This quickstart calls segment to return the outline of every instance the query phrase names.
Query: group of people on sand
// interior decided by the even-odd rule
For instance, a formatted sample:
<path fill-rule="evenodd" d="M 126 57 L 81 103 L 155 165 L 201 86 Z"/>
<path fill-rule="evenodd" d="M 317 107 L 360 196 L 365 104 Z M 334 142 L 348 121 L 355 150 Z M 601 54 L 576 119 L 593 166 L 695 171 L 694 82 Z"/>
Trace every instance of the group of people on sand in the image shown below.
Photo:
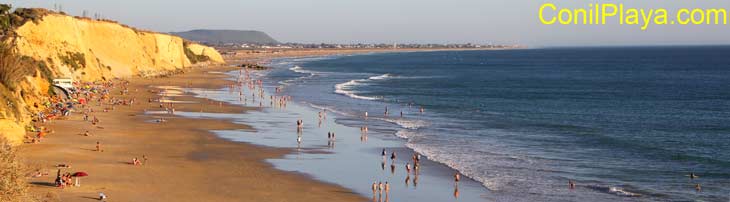
<path fill-rule="evenodd" d="M 65 186 L 70 186 L 74 185 L 73 181 L 73 177 L 72 174 L 67 172 L 68 173 L 61 174 L 61 170 L 59 169 L 57 173 L 57 178 L 56 176 L 55 183 L 56 187 L 63 188 L 67 187 Z"/>
<path fill-rule="evenodd" d="M 102 103 L 112 107 L 106 107 L 104 111 L 113 110 L 115 105 L 133 105 L 135 98 L 127 99 L 114 98 L 111 94 L 112 88 L 121 87 L 120 95 L 126 95 L 130 92 L 127 87 L 128 81 L 116 80 L 114 81 L 90 82 L 74 82 L 74 91 L 70 92 L 69 97 L 63 97 L 59 95 L 46 98 L 44 102 L 45 107 L 32 117 L 35 123 L 27 129 L 36 134 L 30 137 L 29 143 L 38 143 L 49 134 L 54 133 L 54 131 L 44 126 L 37 126 L 51 120 L 68 117 L 75 111 L 83 113 L 82 120 L 89 123 L 97 128 L 102 128 L 97 126 L 100 122 L 99 118 L 92 113 L 95 113 L 93 106 L 90 105 L 90 101 L 97 101 L 96 106 L 102 107 Z M 68 186 L 73 185 L 73 180 L 75 176 L 70 173 L 66 173 L 62 174 L 60 168 L 70 168 L 69 164 L 59 164 L 57 176 L 54 181 L 55 185 L 62 188 Z M 96 141 L 96 145 L 93 151 L 99 152 L 103 152 L 100 141 Z M 89 129 L 79 135 L 87 137 L 92 135 Z M 35 103 L 35 108 L 42 108 L 42 107 Z M 36 173 L 40 173 L 43 176 L 40 170 Z"/>

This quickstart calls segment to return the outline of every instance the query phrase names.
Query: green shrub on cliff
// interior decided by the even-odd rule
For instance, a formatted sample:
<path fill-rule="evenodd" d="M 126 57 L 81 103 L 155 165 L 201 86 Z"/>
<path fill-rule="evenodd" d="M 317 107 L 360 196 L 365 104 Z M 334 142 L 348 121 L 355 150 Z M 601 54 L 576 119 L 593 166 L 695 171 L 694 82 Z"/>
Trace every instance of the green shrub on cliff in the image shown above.
<path fill-rule="evenodd" d="M 39 8 L 16 8 L 14 12 L 10 13 L 12 6 L 8 4 L 0 4 L 0 40 L 5 41 L 5 39 L 13 37 L 15 28 L 20 27 L 28 21 L 33 21 L 31 22 L 37 23 L 41 20 L 43 16 L 52 12 L 45 9 Z"/>
<path fill-rule="evenodd" d="M 6 32 L 11 29 L 11 19 L 9 15 L 9 12 L 11 8 L 11 6 L 7 4 L 0 4 L 0 34 L 5 35 Z"/>
<path fill-rule="evenodd" d="M 193 52 L 187 47 L 186 46 L 184 51 L 187 58 L 189 59 L 191 63 L 195 64 L 199 62 L 205 62 L 210 60 L 210 58 L 208 56 L 204 55 L 198 55 Z"/>
<path fill-rule="evenodd" d="M 62 63 L 74 69 L 74 71 L 82 68 L 86 66 L 85 54 L 78 52 L 66 52 L 66 55 L 59 55 L 59 57 L 62 61 Z"/>

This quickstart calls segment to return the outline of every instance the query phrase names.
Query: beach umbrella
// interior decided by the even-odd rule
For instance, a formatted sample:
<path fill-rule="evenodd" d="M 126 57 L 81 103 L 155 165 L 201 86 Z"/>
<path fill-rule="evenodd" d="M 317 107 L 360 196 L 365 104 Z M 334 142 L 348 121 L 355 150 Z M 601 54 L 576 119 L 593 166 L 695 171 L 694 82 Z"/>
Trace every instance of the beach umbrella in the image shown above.
<path fill-rule="evenodd" d="M 82 177 L 88 176 L 88 174 L 84 172 L 77 172 L 71 175 L 74 177 L 75 177 L 75 186 L 78 187 L 80 186 L 80 183 L 79 178 Z"/>

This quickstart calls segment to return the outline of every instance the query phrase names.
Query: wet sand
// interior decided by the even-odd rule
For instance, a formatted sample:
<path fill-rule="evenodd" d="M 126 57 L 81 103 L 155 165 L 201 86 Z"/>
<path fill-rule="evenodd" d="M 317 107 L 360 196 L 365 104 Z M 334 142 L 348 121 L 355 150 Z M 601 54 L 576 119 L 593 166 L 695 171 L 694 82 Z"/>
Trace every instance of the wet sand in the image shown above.
<path fill-rule="evenodd" d="M 247 115 L 220 113 L 181 112 L 176 114 L 184 117 L 230 119 L 249 124 L 257 130 L 215 130 L 216 134 L 226 139 L 277 148 L 295 148 L 294 152 L 283 157 L 269 160 L 277 169 L 306 173 L 318 180 L 339 184 L 374 201 L 452 201 L 505 201 L 494 197 L 478 182 L 465 177 L 454 187 L 453 175 L 456 171 L 442 164 L 429 160 L 427 156 L 422 157 L 420 171 L 416 174 L 415 169 L 407 173 L 405 167 L 406 163 L 414 164 L 411 159 L 415 152 L 404 146 L 404 140 L 393 135 L 392 131 L 379 131 L 374 129 L 364 135 L 357 126 L 342 124 L 351 119 L 361 119 L 329 110 L 326 120 L 318 120 L 318 112 L 327 106 L 313 106 L 295 98 L 284 107 L 278 106 L 270 106 L 269 95 L 281 96 L 287 93 L 271 94 L 278 85 L 273 81 L 263 83 L 266 90 L 264 102 L 265 110 L 249 111 Z M 199 89 L 187 88 L 183 91 L 196 94 L 201 97 L 244 106 L 259 106 L 259 99 L 253 101 L 249 98 L 245 103 L 238 98 L 238 90 L 223 89 L 202 91 Z M 369 185 L 378 182 L 390 182 L 391 188 L 387 198 L 379 195 L 373 196 Z M 394 163 L 388 158 L 385 162 L 380 155 L 381 149 L 386 149 L 389 157 L 392 151 L 397 151 L 398 157 Z M 304 120 L 303 131 L 298 132 L 295 126 L 294 120 Z M 333 140 L 327 138 L 327 132 L 336 132 L 337 138 Z M 259 91 L 244 88 L 243 96 Z M 377 123 L 378 115 L 373 115 L 370 120 Z M 253 76 L 265 72 L 254 72 Z M 297 136 L 301 137 L 301 144 L 297 140 Z M 236 71 L 229 75 L 238 75 Z M 364 137 L 369 137 L 365 142 Z"/>
<path fill-rule="evenodd" d="M 44 125 L 56 132 L 48 135 L 41 143 L 20 145 L 20 153 L 25 162 L 50 175 L 30 179 L 32 193 L 38 195 L 56 195 L 62 201 L 95 201 L 101 191 L 105 193 L 110 201 L 366 201 L 367 199 L 342 187 L 313 180 L 301 174 L 276 170 L 263 159 L 279 158 L 292 151 L 288 149 L 278 149 L 228 141 L 211 134 L 208 130 L 252 130 L 249 126 L 232 123 L 228 120 L 214 119 L 191 119 L 165 114 L 145 114 L 144 110 L 160 110 L 158 102 L 147 103 L 148 98 L 158 99 L 158 86 L 184 86 L 217 89 L 229 84 L 224 75 L 211 72 L 232 70 L 229 66 L 190 70 L 185 73 L 166 78 L 130 78 L 129 95 L 119 96 L 120 88 L 112 91 L 113 96 L 126 99 L 134 97 L 138 101 L 132 106 L 116 106 L 115 110 L 105 113 L 92 102 L 100 122 L 97 126 L 82 120 L 81 113 L 73 113 L 69 120 L 58 120 Z M 235 106 L 183 94 L 172 98 L 177 101 L 189 101 L 175 104 L 177 111 L 197 111 L 223 113 L 244 113 L 258 108 Z M 87 172 L 90 176 L 81 178 L 82 187 L 69 187 L 62 189 L 53 186 L 57 164 L 70 164 L 72 168 L 63 168 L 62 172 Z M 144 155 L 149 159 L 145 165 L 131 165 L 131 159 Z M 100 141 L 103 152 L 94 151 L 96 141 Z M 155 119 L 164 116 L 167 122 L 155 123 Z M 87 129 L 92 136 L 82 135 Z"/>

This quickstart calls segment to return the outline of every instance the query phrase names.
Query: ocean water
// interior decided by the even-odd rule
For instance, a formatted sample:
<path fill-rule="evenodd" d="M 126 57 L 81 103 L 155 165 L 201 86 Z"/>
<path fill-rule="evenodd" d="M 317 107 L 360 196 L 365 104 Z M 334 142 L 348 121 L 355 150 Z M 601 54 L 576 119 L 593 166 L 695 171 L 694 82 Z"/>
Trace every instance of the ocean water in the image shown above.
<path fill-rule="evenodd" d="M 730 201 L 730 67 L 730 47 L 708 47 L 569 48 L 520 50 L 387 53 L 309 58 L 281 59 L 272 61 L 273 69 L 262 74 L 268 87 L 282 87 L 282 94 L 291 95 L 296 101 L 338 114 L 335 123 L 355 127 L 366 126 L 383 134 L 383 138 L 398 137 L 404 146 L 425 155 L 429 159 L 457 170 L 480 184 L 489 194 L 480 198 L 513 201 Z M 567 191 L 567 180 L 575 180 L 578 188 Z M 691 171 L 700 176 L 696 179 L 688 179 Z M 701 184 L 702 192 L 695 191 L 694 184 Z M 362 118 L 367 111 L 369 119 Z"/>

